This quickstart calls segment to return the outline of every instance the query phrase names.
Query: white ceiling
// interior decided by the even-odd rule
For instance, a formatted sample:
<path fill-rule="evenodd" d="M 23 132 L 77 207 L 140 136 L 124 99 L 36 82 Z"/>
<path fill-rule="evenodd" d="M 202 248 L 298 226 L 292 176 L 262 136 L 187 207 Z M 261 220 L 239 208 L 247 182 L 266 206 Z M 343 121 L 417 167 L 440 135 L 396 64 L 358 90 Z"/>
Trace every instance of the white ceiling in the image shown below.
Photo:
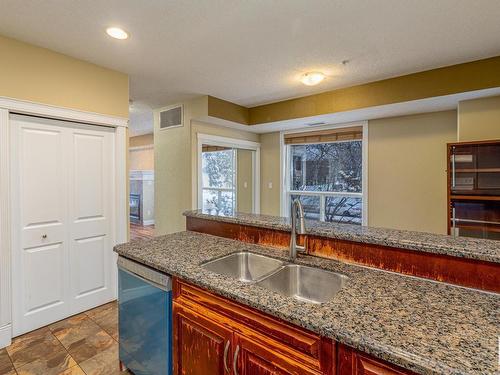
<path fill-rule="evenodd" d="M 152 133 L 153 131 L 153 111 L 151 107 L 147 104 L 142 102 L 134 101 L 129 104 L 129 137 Z"/>
<path fill-rule="evenodd" d="M 202 94 L 208 94 L 240 104 L 250 106 L 458 63 L 500 55 L 500 0 L 272 0 L 148 0 L 93 0 L 79 1 L 57 0 L 1 0 L 0 17 L 0 33 L 127 73 L 131 76 L 131 99 L 155 108 Z M 325 82 L 312 88 L 303 85 L 297 80 L 302 72 L 319 69 L 330 76 Z M 132 36 L 126 41 L 113 40 L 104 33 L 105 28 L 112 25 L 124 27 Z M 342 60 L 350 60 L 346 66 L 342 65 Z"/>

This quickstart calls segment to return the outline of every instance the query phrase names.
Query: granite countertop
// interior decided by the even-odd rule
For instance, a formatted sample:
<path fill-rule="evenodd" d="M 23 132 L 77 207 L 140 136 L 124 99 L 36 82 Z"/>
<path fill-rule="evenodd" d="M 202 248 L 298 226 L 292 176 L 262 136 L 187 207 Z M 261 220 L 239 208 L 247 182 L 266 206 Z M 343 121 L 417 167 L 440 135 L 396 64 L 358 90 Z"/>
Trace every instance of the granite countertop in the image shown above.
<path fill-rule="evenodd" d="M 319 267 L 349 275 L 348 282 L 332 301 L 319 305 L 306 303 L 279 294 L 252 284 L 242 283 L 231 278 L 208 271 L 199 265 L 203 262 L 238 251 L 250 251 L 286 260 L 287 253 L 280 249 L 270 248 L 195 232 L 186 231 L 159 237 L 150 240 L 136 241 L 116 246 L 115 251 L 119 254 L 223 296 L 363 351 L 379 358 L 421 374 L 492 374 L 498 371 L 498 344 L 500 309 L 500 295 L 434 282 L 316 257 L 304 256 L 297 259 L 297 263 Z"/>
<path fill-rule="evenodd" d="M 421 232 L 371 227 L 348 224 L 328 223 L 306 219 L 306 229 L 308 234 L 324 237 L 343 240 L 366 243 L 432 253 L 479 260 L 496 263 L 500 263 L 500 241 L 460 237 L 456 238 L 451 236 Z M 200 210 L 184 211 L 184 216 L 237 224 L 287 231 L 291 230 L 290 222 L 288 218 L 276 216 L 242 213 L 238 212 L 231 216 L 207 214 Z"/>

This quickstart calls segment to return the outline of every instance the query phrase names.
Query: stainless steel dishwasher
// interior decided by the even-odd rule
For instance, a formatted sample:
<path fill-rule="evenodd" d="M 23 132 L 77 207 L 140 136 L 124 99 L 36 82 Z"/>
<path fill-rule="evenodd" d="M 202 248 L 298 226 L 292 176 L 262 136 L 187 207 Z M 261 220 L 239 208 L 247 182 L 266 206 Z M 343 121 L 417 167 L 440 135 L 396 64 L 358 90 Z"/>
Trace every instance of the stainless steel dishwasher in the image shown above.
<path fill-rule="evenodd" d="M 172 281 L 169 276 L 121 256 L 118 259 L 119 311 L 119 347 L 120 365 L 129 369 L 136 375 L 172 375 Z"/>

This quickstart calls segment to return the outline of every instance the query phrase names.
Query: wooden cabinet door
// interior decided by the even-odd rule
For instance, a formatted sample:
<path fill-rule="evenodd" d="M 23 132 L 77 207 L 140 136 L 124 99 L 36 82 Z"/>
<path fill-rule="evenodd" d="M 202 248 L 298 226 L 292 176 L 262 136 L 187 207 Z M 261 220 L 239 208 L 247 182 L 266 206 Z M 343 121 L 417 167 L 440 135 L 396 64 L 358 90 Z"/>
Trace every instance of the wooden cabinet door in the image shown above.
<path fill-rule="evenodd" d="M 374 358 L 366 354 L 357 351 L 344 345 L 339 345 L 338 352 L 338 361 L 337 374 L 340 375 L 413 375 L 412 372 L 402 369 L 396 366 Z"/>
<path fill-rule="evenodd" d="M 242 335 L 235 335 L 235 343 L 234 356 L 236 370 L 233 375 L 318 375 L 321 374 L 311 369 L 296 361 L 292 360 L 285 355 L 274 350 L 273 345 L 265 345 L 256 342 Z"/>
<path fill-rule="evenodd" d="M 173 366 L 175 375 L 227 375 L 231 373 L 232 335 L 232 331 L 188 309 L 186 309 L 174 302 L 173 309 L 174 334 L 173 345 Z"/>

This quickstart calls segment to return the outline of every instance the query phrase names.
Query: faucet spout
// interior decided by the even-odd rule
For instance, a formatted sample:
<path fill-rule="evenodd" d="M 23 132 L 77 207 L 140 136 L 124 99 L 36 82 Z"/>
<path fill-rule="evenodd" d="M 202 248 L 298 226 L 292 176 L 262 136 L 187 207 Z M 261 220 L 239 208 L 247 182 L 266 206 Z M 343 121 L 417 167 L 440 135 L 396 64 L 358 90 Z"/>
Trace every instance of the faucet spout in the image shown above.
<path fill-rule="evenodd" d="M 301 246 L 297 244 L 297 234 L 306 234 L 305 217 L 303 207 L 299 199 L 294 199 L 291 205 L 291 227 L 290 250 L 290 260 L 295 261 L 298 252 L 306 252 L 306 246 Z M 297 230 L 297 218 L 299 226 Z"/>

